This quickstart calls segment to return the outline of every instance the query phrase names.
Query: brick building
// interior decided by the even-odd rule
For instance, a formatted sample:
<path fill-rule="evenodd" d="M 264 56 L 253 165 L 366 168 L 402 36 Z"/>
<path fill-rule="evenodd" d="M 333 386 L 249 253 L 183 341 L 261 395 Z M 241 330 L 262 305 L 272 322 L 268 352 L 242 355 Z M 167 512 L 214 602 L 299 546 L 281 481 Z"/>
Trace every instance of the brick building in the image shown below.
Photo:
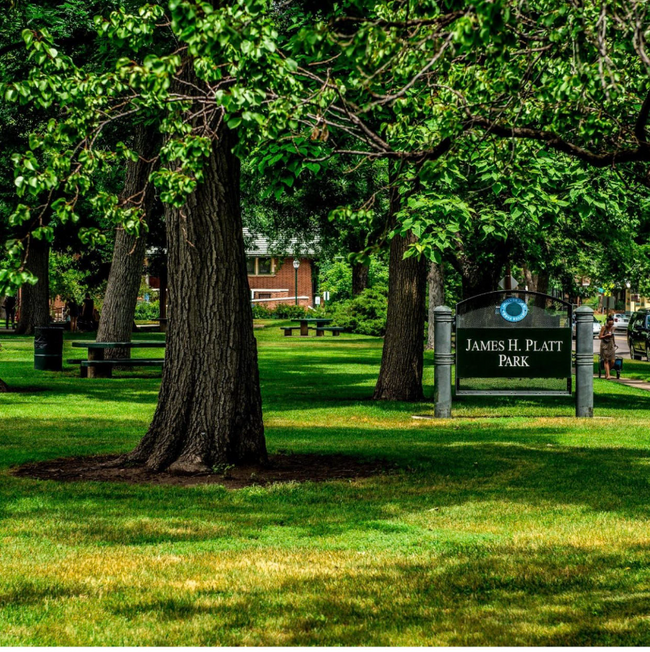
<path fill-rule="evenodd" d="M 253 304 L 262 305 L 273 308 L 280 304 L 295 304 L 297 295 L 299 305 L 312 308 L 314 304 L 313 273 L 313 250 L 299 247 L 296 240 L 291 240 L 287 246 L 280 247 L 271 243 L 269 239 L 252 235 L 245 229 L 245 235 L 248 245 L 246 250 L 248 278 L 251 291 L 251 300 Z M 299 263 L 296 276 L 294 261 Z M 289 251 L 298 252 L 294 255 Z"/>
<path fill-rule="evenodd" d="M 313 264 L 314 250 L 298 244 L 297 240 L 291 239 L 285 246 L 273 243 L 267 238 L 257 236 L 244 229 L 244 233 L 247 246 L 246 250 L 248 279 L 251 292 L 251 302 L 255 305 L 263 305 L 272 309 L 282 303 L 295 305 L 297 294 L 299 306 L 314 307 L 314 283 Z M 160 279 L 149 275 L 146 280 L 148 286 L 156 292 L 160 292 Z M 299 261 L 296 289 L 296 271 L 293 261 Z"/>

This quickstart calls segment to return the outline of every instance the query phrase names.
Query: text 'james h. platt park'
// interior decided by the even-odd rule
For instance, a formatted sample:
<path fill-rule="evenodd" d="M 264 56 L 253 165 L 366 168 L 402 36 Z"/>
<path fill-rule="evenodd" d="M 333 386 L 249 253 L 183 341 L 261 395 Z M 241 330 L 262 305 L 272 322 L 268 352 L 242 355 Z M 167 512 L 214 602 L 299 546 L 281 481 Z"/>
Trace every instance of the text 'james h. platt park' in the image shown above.
<path fill-rule="evenodd" d="M 562 352 L 564 342 L 561 340 L 546 340 L 542 341 L 530 339 L 501 339 L 479 340 L 467 338 L 465 352 L 492 352 L 501 353 L 498 357 L 498 367 L 529 367 L 529 356 L 523 355 L 510 355 L 510 353 L 541 353 L 546 352 L 557 353 Z"/>

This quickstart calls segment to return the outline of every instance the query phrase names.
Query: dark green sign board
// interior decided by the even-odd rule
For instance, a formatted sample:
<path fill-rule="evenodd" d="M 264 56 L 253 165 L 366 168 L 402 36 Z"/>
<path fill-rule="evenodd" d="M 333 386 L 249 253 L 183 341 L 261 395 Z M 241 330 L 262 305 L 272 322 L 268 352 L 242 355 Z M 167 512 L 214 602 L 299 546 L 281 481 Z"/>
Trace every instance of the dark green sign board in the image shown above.
<path fill-rule="evenodd" d="M 571 328 L 509 328 L 487 327 L 485 328 L 458 328 L 456 332 L 457 375 L 467 378 L 566 378 L 571 376 Z"/>
<path fill-rule="evenodd" d="M 562 299 L 536 292 L 504 290 L 479 295 L 459 302 L 456 307 L 456 395 L 470 394 L 497 395 L 563 395 L 571 393 L 572 379 L 572 305 Z M 529 382 L 529 379 L 545 379 L 541 382 Z"/>

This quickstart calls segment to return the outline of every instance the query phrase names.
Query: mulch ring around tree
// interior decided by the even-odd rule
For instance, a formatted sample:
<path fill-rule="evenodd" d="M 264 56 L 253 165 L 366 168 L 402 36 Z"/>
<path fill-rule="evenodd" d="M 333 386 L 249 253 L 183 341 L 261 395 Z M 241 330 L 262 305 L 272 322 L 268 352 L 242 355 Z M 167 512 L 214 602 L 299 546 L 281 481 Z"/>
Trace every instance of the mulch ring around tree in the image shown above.
<path fill-rule="evenodd" d="M 332 480 L 347 480 L 370 477 L 394 471 L 395 467 L 385 462 L 373 461 L 342 455 L 292 454 L 294 453 L 270 455 L 268 465 L 250 465 L 238 467 L 216 467 L 212 473 L 185 475 L 163 472 L 154 472 L 142 466 L 112 466 L 120 457 L 115 455 L 68 458 L 25 464 L 11 470 L 13 476 L 65 482 L 86 481 L 183 486 L 218 484 L 228 489 L 237 489 L 249 486 L 293 482 L 320 482 Z"/>

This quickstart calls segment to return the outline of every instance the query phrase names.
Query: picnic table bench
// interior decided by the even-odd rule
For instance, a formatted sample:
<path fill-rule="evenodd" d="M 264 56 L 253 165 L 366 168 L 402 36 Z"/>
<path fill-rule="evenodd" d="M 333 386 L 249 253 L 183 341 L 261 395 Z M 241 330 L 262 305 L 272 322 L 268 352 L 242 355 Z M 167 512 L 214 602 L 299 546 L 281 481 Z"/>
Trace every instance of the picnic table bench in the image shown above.
<path fill-rule="evenodd" d="M 316 330 L 316 336 L 324 336 L 325 331 L 333 332 L 332 333 L 333 336 L 339 336 L 342 331 L 343 333 L 345 329 L 342 327 L 332 327 L 316 326 L 318 327 L 310 328 L 312 330 Z"/>
<path fill-rule="evenodd" d="M 301 324 L 299 327 L 280 327 L 285 331 L 285 335 L 291 335 L 291 331 L 294 330 L 300 329 L 300 335 L 306 338 L 309 334 L 309 324 L 315 324 L 317 332 L 317 336 L 324 333 L 318 331 L 323 329 L 321 327 L 333 321 L 332 319 L 314 318 L 305 318 L 303 319 L 295 319 L 291 321 Z"/>
<path fill-rule="evenodd" d="M 292 327 L 280 327 L 281 330 L 283 330 L 285 336 L 292 336 L 293 331 L 296 330 L 300 330 L 300 326 L 296 326 Z"/>
<path fill-rule="evenodd" d="M 76 348 L 88 348 L 88 356 L 87 360 L 79 359 L 68 359 L 67 362 L 71 364 L 80 364 L 80 377 L 99 378 L 111 378 L 114 367 L 154 366 L 162 366 L 165 358 L 122 358 L 106 360 L 104 356 L 105 349 L 124 348 L 130 349 L 141 348 L 165 348 L 166 344 L 164 341 L 105 342 L 83 341 L 72 342 L 72 346 Z"/>

